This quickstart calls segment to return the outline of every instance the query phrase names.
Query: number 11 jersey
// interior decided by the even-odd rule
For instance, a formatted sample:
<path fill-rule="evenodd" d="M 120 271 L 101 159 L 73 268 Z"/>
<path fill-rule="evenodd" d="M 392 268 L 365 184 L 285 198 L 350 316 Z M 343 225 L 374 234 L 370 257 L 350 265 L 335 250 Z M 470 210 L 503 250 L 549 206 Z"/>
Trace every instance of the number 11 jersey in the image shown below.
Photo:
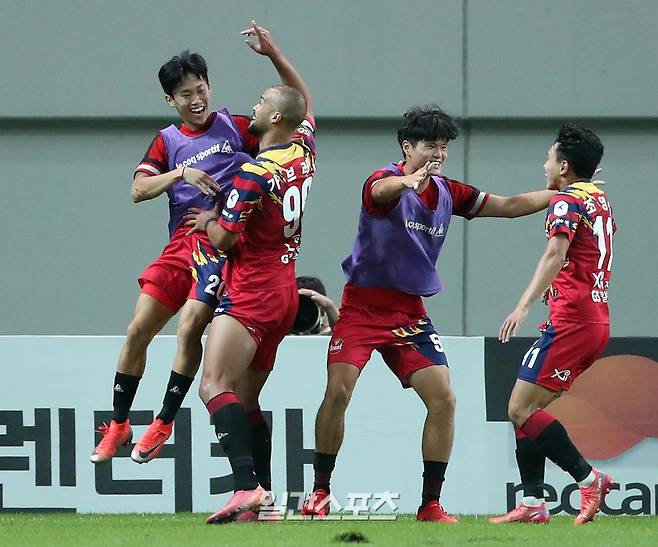
<path fill-rule="evenodd" d="M 568 237 L 570 244 L 564 265 L 552 283 L 549 293 L 550 319 L 571 322 L 609 324 L 608 293 L 613 260 L 613 251 L 612 242 L 616 227 L 612 214 L 612 208 L 605 193 L 598 187 L 587 180 L 573 183 L 553 197 L 549 205 L 546 218 L 546 233 L 547 239 L 561 233 Z"/>
<path fill-rule="evenodd" d="M 293 134 L 293 141 L 288 144 L 262 149 L 256 158 L 244 164 L 235 177 L 219 220 L 220 225 L 230 231 L 241 235 L 230 251 L 224 274 L 224 280 L 231 291 L 267 290 L 295 285 L 295 263 L 301 247 L 302 216 L 315 171 L 315 121 L 307 117 Z"/>

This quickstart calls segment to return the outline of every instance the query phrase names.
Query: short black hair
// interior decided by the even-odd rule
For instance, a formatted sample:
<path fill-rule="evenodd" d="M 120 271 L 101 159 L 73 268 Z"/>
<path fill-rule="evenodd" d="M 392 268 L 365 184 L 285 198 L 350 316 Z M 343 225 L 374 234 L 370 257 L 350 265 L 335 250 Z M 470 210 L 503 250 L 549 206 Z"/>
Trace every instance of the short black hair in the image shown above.
<path fill-rule="evenodd" d="M 205 60 L 199 53 L 192 53 L 188 50 L 185 50 L 162 65 L 158 72 L 158 77 L 162 87 L 166 95 L 172 96 L 184 77 L 189 74 L 194 75 L 202 79 L 209 85 L 209 81 L 207 71 L 207 65 Z"/>
<path fill-rule="evenodd" d="M 296 278 L 298 288 L 310 289 L 315 291 L 325 296 L 327 295 L 325 287 L 323 283 L 319 278 L 310 276 L 300 276 Z"/>
<path fill-rule="evenodd" d="M 453 140 L 458 136 L 458 128 L 452 116 L 447 113 L 435 104 L 421 106 L 414 106 L 408 109 L 404 115 L 402 125 L 397 132 L 398 142 L 401 147 L 404 140 L 409 141 L 414 147 L 420 140 L 433 141 L 439 139 L 448 141 Z"/>
<path fill-rule="evenodd" d="M 577 177 L 590 179 L 593 175 L 601 160 L 604 151 L 604 147 L 599 138 L 594 132 L 587 128 L 571 123 L 566 123 L 560 129 L 555 141 L 557 145 L 556 150 L 556 156 L 558 161 L 566 160 L 570 165 Z"/>

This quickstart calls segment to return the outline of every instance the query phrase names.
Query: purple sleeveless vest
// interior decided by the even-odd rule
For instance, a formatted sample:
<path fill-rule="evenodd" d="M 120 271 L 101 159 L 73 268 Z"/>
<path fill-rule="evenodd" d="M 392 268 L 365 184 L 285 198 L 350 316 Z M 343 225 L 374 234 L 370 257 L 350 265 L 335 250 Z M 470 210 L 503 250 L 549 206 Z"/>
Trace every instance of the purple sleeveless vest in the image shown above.
<path fill-rule="evenodd" d="M 231 116 L 226 109 L 217 110 L 214 122 L 206 132 L 196 137 L 190 137 L 183 134 L 176 126 L 172 125 L 160 131 L 166 147 L 168 156 L 168 167 L 170 171 L 184 165 L 202 170 L 218 182 L 223 190 L 214 197 L 205 195 L 196 188 L 182 181 L 176 183 L 167 190 L 169 200 L 170 218 L 168 227 L 170 237 L 177 228 L 189 208 L 212 209 L 217 201 L 222 207 L 226 190 L 231 186 L 233 178 L 243 163 L 248 162 L 251 157 L 243 152 L 244 144 L 242 137 Z"/>
<path fill-rule="evenodd" d="M 356 240 L 351 255 L 343 261 L 342 266 L 348 283 L 364 287 L 396 289 L 405 293 L 422 296 L 430 296 L 442 291 L 443 284 L 435 268 L 449 225 L 452 214 L 452 197 L 446 181 L 439 177 L 431 177 L 440 190 L 437 210 L 433 212 L 427 208 L 413 189 L 407 189 L 403 191 L 396 206 L 383 217 L 376 217 L 368 214 L 362 204 Z M 384 168 L 395 176 L 404 176 L 395 163 Z"/>

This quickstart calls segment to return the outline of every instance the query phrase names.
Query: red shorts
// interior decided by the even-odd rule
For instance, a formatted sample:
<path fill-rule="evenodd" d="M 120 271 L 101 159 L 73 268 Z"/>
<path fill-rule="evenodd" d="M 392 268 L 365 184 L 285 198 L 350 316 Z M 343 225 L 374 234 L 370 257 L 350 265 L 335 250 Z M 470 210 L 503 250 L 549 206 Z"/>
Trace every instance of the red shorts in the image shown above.
<path fill-rule="evenodd" d="M 538 385 L 555 392 L 567 391 L 575 379 L 591 365 L 602 354 L 606 347 L 610 336 L 610 326 L 605 324 L 574 323 L 568 322 L 550 322 L 540 327 L 542 335 L 530 348 L 525 354 L 517 377 L 521 380 Z"/>
<path fill-rule="evenodd" d="M 354 302 L 344 297 L 340 310 L 340 316 L 334 327 L 327 357 L 328 366 L 338 362 L 352 364 L 362 371 L 375 349 L 381 354 L 384 361 L 405 388 L 409 387 L 409 378 L 415 372 L 431 366 L 448 364 L 440 339 L 424 309 L 406 310 L 385 309 Z"/>
<path fill-rule="evenodd" d="M 189 236 L 184 235 L 190 228 L 182 225 L 174 234 L 158 258 L 147 267 L 138 279 L 142 293 L 147 294 L 157 299 L 176 313 L 188 299 L 198 300 L 213 308 L 218 304 L 217 291 L 221 283 L 222 270 L 226 256 L 212 247 L 205 233 L 195 233 Z"/>
<path fill-rule="evenodd" d="M 215 312 L 215 316 L 225 314 L 235 318 L 246 328 L 257 343 L 258 348 L 249 368 L 253 370 L 268 372 L 273 369 L 278 346 L 291 329 L 298 309 L 298 294 L 296 285 L 292 286 L 260 291 L 235 291 L 227 290 L 223 295 Z"/>

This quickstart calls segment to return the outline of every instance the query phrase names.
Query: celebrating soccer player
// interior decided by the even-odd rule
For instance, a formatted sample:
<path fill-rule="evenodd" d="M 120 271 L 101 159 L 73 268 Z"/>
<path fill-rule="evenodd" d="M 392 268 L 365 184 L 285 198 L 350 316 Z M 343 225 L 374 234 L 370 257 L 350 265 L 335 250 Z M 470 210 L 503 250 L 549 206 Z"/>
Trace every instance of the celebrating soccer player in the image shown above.
<path fill-rule="evenodd" d="M 457 128 L 452 118 L 436 106 L 410 108 L 397 135 L 405 159 L 376 171 L 364 182 L 358 231 L 352 253 L 342 264 L 347 280 L 338 319 L 328 349 L 328 380 L 324 398 L 317 415 L 313 494 L 305 503 L 303 514 L 323 517 L 329 510 L 330 479 L 343 438 L 345 412 L 360 373 L 374 350 L 378 350 L 386 363 L 405 388 L 412 387 L 426 405 L 427 413 L 423 432 L 422 451 L 424 464 L 422 500 L 416 519 L 425 521 L 456 522 L 440 505 L 439 498 L 453 442 L 455 396 L 451 388 L 446 357 L 439 336 L 426 313 L 421 299 L 439 292 L 443 286 L 435 268 L 453 214 L 470 219 L 477 216 L 516 217 L 536 212 L 546 207 L 553 193 L 545 190 L 507 197 L 484 193 L 473 187 L 450 179 L 442 174 L 448 155 L 448 143 L 457 137 Z"/>
<path fill-rule="evenodd" d="M 91 455 L 91 462 L 98 463 L 108 461 L 114 456 L 118 447 L 131 442 L 132 432 L 128 415 L 146 364 L 147 348 L 153 338 L 180 309 L 177 336 L 177 349 L 161 410 L 130 455 L 135 462 L 144 463 L 155 457 L 171 434 L 175 417 L 198 369 L 202 354 L 201 337 L 216 305 L 225 256 L 211 246 L 205 233 L 189 234 L 182 220 L 191 207 L 211 210 L 215 204 L 222 205 L 233 177 L 243 163 L 258 150 L 257 138 L 246 129 L 251 120 L 244 116 L 233 116 L 224 108 L 214 111 L 210 109 L 211 92 L 205 60 L 200 55 L 186 51 L 163 64 L 158 73 L 167 104 L 177 111 L 182 122 L 181 127 L 171 125 L 158 133 L 135 172 L 131 194 L 135 202 L 153 199 L 166 192 L 169 199 L 170 216 L 169 225 L 170 240 L 160 255 L 139 277 L 141 290 L 120 356 L 113 384 L 113 416 L 109 426 L 101 426 L 102 439 Z M 280 67 L 279 50 L 266 53 L 276 68 Z"/>
<path fill-rule="evenodd" d="M 301 242 L 301 219 L 315 170 L 315 127 L 309 90 L 300 75 L 278 50 L 268 31 L 252 22 L 252 26 L 243 33 L 256 38 L 250 44 L 254 51 L 271 57 L 285 85 L 272 87 L 264 91 L 254 111 L 248 130 L 259 138 L 261 149 L 256 159 L 244 164 L 235 179 L 219 220 L 216 212 L 195 210 L 194 229 L 206 231 L 212 244 L 230 252 L 225 271 L 227 290 L 222 297 L 212 322 L 206 345 L 200 395 L 210 414 L 220 444 L 228 456 L 233 473 L 235 493 L 225 507 L 208 518 L 209 524 L 256 519 L 262 496 L 271 488 L 270 468 L 271 436 L 259 406 L 259 395 L 273 367 L 278 346 L 293 324 L 298 305 L 295 265 Z"/>
<path fill-rule="evenodd" d="M 570 387 L 576 377 L 588 368 L 604 351 L 609 338 L 608 288 L 611 276 L 613 235 L 616 230 L 610 203 L 605 193 L 590 181 L 602 157 L 604 147 L 599 139 L 591 130 L 568 123 L 560 129 L 554 144 L 550 147 L 544 167 L 547 179 L 547 188 L 560 191 L 550 202 L 546 220 L 547 245 L 530 282 L 513 311 L 505 320 L 500 328 L 499 339 L 506 343 L 527 317 L 530 305 L 543 293 L 550 308 L 548 323 L 540 325 L 541 336 L 525 354 L 509 402 L 509 417 L 513 424 L 516 438 L 516 456 L 524 491 L 523 503 L 505 515 L 491 519 L 495 524 L 519 521 L 541 523 L 549 521 L 549 512 L 544 497 L 543 482 L 546 456 L 572 476 L 581 491 L 581 510 L 574 520 L 574 524 L 583 524 L 592 520 L 613 484 L 610 476 L 593 468 L 574 446 L 562 424 L 543 409 Z"/>

